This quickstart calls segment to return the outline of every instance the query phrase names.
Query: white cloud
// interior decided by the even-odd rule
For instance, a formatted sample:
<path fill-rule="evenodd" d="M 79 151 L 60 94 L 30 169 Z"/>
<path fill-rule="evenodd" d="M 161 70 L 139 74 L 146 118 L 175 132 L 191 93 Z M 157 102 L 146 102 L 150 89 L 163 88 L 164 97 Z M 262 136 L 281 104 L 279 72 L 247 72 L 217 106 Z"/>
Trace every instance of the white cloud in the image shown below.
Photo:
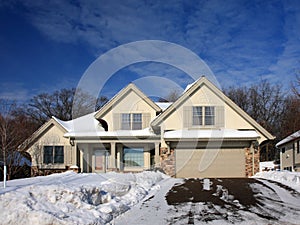
<path fill-rule="evenodd" d="M 264 2 L 260 1 L 227 1 L 215 0 L 198 2 L 184 1 L 153 1 L 149 2 L 136 0 L 137 1 L 80 1 L 76 2 L 58 1 L 31 1 L 21 2 L 28 10 L 28 17 L 32 24 L 46 36 L 55 41 L 69 43 L 87 43 L 95 54 L 102 54 L 106 51 L 121 44 L 133 41 L 151 39 L 157 39 L 169 41 L 185 46 L 195 52 L 206 61 L 218 78 L 220 83 L 224 85 L 235 85 L 241 83 L 247 84 L 258 81 L 261 76 L 273 75 L 279 83 L 283 74 L 290 74 L 295 67 L 300 54 L 299 33 L 300 22 L 297 2 L 285 1 Z M 181 74 L 174 72 L 176 79 L 180 80 Z M 140 73 L 148 73 L 135 67 L 134 70 Z M 164 76 L 168 78 L 169 73 L 165 72 Z"/>
<path fill-rule="evenodd" d="M 28 100 L 29 96 L 29 92 L 24 86 L 24 84 L 20 83 L 19 83 L 4 82 L 0 83 L 0 98 L 3 99 L 17 101 L 24 101 Z"/>

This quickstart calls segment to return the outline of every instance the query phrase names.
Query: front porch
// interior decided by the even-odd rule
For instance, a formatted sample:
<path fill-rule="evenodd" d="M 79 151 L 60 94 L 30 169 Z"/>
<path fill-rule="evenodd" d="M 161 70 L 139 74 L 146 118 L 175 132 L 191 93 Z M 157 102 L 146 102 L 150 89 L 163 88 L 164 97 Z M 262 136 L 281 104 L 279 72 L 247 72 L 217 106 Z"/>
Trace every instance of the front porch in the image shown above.
<path fill-rule="evenodd" d="M 104 173 L 110 171 L 137 172 L 150 169 L 152 168 L 159 167 L 160 163 L 159 148 L 160 150 L 160 142 L 156 140 L 157 141 L 150 140 L 128 141 L 113 140 L 107 141 L 81 141 L 77 140 L 75 145 L 76 153 L 76 163 L 82 173 L 83 172 Z"/>

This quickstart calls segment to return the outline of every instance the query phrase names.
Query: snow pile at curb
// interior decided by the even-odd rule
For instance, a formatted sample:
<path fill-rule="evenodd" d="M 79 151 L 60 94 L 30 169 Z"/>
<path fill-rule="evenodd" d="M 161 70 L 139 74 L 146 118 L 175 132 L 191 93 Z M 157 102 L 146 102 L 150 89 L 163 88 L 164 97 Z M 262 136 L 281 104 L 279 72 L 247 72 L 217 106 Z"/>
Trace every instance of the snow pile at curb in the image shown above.
<path fill-rule="evenodd" d="M 141 173 L 131 174 L 109 173 L 100 175 L 96 174 L 78 174 L 71 172 L 44 177 L 19 180 L 9 183 L 10 189 L 6 190 L 1 189 L 0 202 L 0 215 L 1 219 L 0 224 L 105 224 L 111 221 L 120 214 L 125 212 L 142 199 L 153 189 L 160 189 L 157 183 L 166 177 L 162 173 L 146 171 Z"/>
<path fill-rule="evenodd" d="M 296 190 L 299 192 L 300 192 L 300 172 L 279 171 L 278 171 L 269 171 L 265 172 L 260 172 L 256 174 L 252 177 L 255 178 L 262 178 L 279 182 Z"/>

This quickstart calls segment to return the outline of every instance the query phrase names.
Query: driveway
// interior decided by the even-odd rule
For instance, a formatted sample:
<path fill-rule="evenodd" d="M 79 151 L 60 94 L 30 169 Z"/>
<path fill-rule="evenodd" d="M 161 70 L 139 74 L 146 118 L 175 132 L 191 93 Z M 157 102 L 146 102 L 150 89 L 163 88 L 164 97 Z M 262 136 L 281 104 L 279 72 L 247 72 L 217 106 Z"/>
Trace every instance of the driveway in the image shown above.
<path fill-rule="evenodd" d="M 149 197 L 123 215 L 115 220 L 115 224 L 219 224 L 299 224 L 300 212 L 300 194 L 294 190 L 281 184 L 261 179 L 241 178 L 224 178 L 220 179 L 177 179 L 175 183 L 173 179 L 168 180 L 166 184 L 161 185 L 162 189 L 155 194 L 149 195 Z"/>

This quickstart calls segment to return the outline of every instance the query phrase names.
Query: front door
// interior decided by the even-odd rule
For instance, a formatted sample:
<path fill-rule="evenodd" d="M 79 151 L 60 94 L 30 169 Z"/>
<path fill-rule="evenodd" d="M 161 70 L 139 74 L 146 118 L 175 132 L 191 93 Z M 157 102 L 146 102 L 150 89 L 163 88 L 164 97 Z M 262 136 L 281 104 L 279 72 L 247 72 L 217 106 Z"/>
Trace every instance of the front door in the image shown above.
<path fill-rule="evenodd" d="M 94 153 L 94 171 L 97 172 L 106 172 L 106 151 L 104 150 L 95 150 Z"/>

